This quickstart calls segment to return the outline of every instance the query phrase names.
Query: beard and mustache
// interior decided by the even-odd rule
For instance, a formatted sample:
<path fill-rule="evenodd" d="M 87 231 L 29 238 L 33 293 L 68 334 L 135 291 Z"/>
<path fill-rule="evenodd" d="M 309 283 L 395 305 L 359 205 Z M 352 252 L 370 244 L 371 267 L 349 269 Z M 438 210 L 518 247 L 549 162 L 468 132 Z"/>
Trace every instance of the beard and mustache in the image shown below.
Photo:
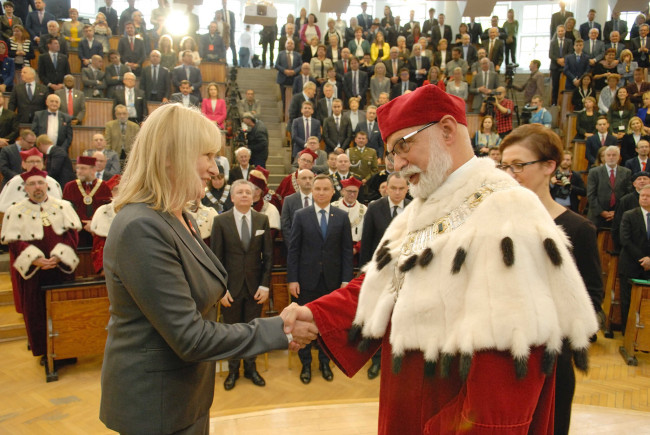
<path fill-rule="evenodd" d="M 452 165 L 452 159 L 450 154 L 437 142 L 433 142 L 429 148 L 429 162 L 427 166 L 424 170 L 414 165 L 410 165 L 400 171 L 402 176 L 409 181 L 410 176 L 419 175 L 419 181 L 415 184 L 409 183 L 409 191 L 414 198 L 419 198 L 425 200 L 438 189 L 443 182 L 447 179 L 449 171 Z"/>

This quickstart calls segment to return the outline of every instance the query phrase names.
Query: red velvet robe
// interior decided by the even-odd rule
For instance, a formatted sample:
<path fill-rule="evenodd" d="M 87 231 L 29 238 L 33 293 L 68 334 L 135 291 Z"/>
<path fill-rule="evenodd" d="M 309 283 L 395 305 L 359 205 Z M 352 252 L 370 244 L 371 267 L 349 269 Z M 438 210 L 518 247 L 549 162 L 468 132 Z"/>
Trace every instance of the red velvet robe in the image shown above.
<path fill-rule="evenodd" d="M 276 190 L 276 194 L 280 196 L 283 199 L 292 194 L 296 192 L 293 182 L 296 181 L 297 171 L 290 174 L 285 177 L 281 182 Z M 281 211 L 280 207 L 278 210 Z"/>
<path fill-rule="evenodd" d="M 72 180 L 66 184 L 63 190 L 63 199 L 70 201 L 82 222 L 82 226 L 86 224 L 82 221 L 90 221 L 96 210 L 102 205 L 110 203 L 112 199 L 112 195 L 108 186 L 104 183 L 100 186 L 93 196 L 93 201 L 91 205 L 92 213 L 88 214 L 87 206 L 83 202 L 83 197 L 77 185 L 76 180 Z M 80 232 L 80 245 L 85 247 L 92 246 L 92 235 L 83 229 Z M 86 192 L 89 193 L 98 181 L 94 180 L 90 186 L 84 186 Z"/>
<path fill-rule="evenodd" d="M 512 356 L 508 352 L 490 351 L 477 352 L 474 356 L 467 380 L 463 382 L 458 373 L 458 358 L 453 359 L 448 378 L 441 378 L 438 369 L 432 377 L 424 376 L 424 356 L 419 350 L 405 353 L 399 374 L 392 373 L 392 354 L 388 330 L 382 342 L 374 343 L 364 354 L 348 343 L 347 334 L 356 312 L 359 293 L 363 279 L 363 274 L 347 286 L 308 304 L 320 332 L 319 340 L 337 366 L 348 376 L 352 376 L 365 365 L 381 344 L 383 346 L 379 409 L 378 434 L 429 434 L 433 435 L 470 434 L 485 435 L 489 434 L 510 435 L 540 434 L 552 435 L 554 416 L 554 383 L 555 373 L 546 377 L 542 371 L 543 347 L 531 348 L 527 377 L 517 380 Z"/>
<path fill-rule="evenodd" d="M 58 268 L 46 270 L 40 270 L 29 279 L 25 280 L 13 266 L 14 261 L 30 244 L 41 250 L 48 259 L 52 249 L 59 243 L 63 243 L 76 250 L 78 239 L 77 231 L 69 230 L 59 236 L 49 226 L 43 228 L 44 236 L 42 240 L 24 241 L 18 241 L 9 243 L 12 282 L 14 291 L 14 298 L 19 300 L 20 306 L 16 306 L 17 311 L 23 313 L 29 345 L 34 356 L 44 355 L 47 351 L 46 332 L 46 318 L 45 295 L 40 286 L 57 284 L 74 279 L 74 273 L 66 274 Z M 66 268 L 65 264 L 59 262 L 59 267 Z"/>

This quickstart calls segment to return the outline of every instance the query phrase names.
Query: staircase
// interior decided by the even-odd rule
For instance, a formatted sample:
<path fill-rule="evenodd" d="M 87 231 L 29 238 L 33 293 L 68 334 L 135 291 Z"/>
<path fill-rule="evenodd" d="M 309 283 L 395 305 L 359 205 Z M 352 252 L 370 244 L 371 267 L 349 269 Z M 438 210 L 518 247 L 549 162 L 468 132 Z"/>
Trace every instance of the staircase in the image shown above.
<path fill-rule="evenodd" d="M 237 82 L 240 92 L 243 98 L 247 89 L 253 89 L 256 97 L 262 104 L 262 110 L 260 118 L 264 123 L 269 132 L 269 156 L 266 166 L 270 173 L 268 182 L 270 189 L 276 189 L 281 180 L 289 173 L 291 164 L 290 155 L 290 148 L 284 146 L 286 125 L 283 121 L 282 105 L 279 87 L 276 83 L 276 69 L 262 69 L 238 68 Z"/>
<path fill-rule="evenodd" d="M 1 254 L 0 259 L 0 342 L 26 339 L 26 333 L 22 315 L 17 313 L 14 307 L 11 279 L 8 270 L 8 254 Z"/>

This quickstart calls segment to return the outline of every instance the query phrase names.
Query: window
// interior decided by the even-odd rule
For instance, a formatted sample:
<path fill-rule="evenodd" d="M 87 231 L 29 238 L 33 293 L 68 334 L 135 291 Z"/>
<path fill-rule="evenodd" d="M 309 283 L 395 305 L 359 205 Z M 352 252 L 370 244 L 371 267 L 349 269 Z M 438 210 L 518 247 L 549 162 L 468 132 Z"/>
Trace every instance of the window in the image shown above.
<path fill-rule="evenodd" d="M 529 3 L 523 5 L 522 12 L 518 15 L 523 18 L 519 20 L 520 26 L 520 33 L 518 42 L 517 59 L 522 68 L 525 70 L 533 59 L 541 60 L 543 68 L 548 68 L 548 53 L 550 41 L 549 34 L 552 13 L 554 13 L 557 6 L 552 3 Z"/>

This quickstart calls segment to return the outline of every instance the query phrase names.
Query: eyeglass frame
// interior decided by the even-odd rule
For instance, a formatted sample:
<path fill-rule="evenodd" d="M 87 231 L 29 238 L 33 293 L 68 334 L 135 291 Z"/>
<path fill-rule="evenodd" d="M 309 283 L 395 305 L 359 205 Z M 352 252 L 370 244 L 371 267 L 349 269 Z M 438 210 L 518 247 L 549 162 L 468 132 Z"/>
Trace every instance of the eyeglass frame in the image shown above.
<path fill-rule="evenodd" d="M 523 172 L 524 168 L 527 166 L 537 163 L 539 163 L 547 161 L 546 159 L 538 159 L 538 160 L 521 163 L 515 163 L 508 165 L 504 165 L 500 164 L 496 166 L 498 170 L 499 169 L 505 172 L 505 171 L 510 170 L 513 174 L 515 173 L 519 173 Z M 516 167 L 520 169 L 516 170 L 515 169 Z"/>
<path fill-rule="evenodd" d="M 390 162 L 394 164 L 395 160 L 395 156 L 407 154 L 410 150 L 410 143 L 408 146 L 406 141 L 429 127 L 438 123 L 438 121 L 434 121 L 427 124 L 419 129 L 408 134 L 397 140 L 393 146 L 393 148 L 391 151 L 387 151 L 387 158 Z M 402 149 L 396 152 L 396 148 Z"/>

